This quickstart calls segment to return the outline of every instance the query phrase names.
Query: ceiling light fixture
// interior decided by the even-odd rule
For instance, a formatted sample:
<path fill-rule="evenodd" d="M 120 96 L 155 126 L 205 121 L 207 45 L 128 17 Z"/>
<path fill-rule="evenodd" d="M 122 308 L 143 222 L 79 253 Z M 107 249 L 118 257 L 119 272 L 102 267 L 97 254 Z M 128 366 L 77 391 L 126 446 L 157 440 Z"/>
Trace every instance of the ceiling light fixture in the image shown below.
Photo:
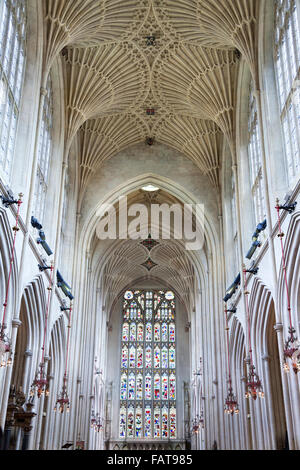
<path fill-rule="evenodd" d="M 227 363 L 228 371 L 228 392 L 227 396 L 225 400 L 224 410 L 225 414 L 231 415 L 232 416 L 235 414 L 239 414 L 239 407 L 237 399 L 233 391 L 231 374 L 230 361 L 229 335 L 228 316 L 228 312 L 227 305 L 226 304 L 225 311 L 225 325 L 226 339 L 227 353 L 227 357 L 228 365 Z M 230 309 L 233 310 L 235 309 Z"/>
<path fill-rule="evenodd" d="M 154 192 L 159 190 L 159 188 L 151 184 L 149 184 L 147 185 L 142 187 L 142 190 L 148 192 Z"/>
<path fill-rule="evenodd" d="M 248 295 L 249 297 L 250 293 L 247 289 L 247 271 L 245 265 L 243 265 L 244 285 L 245 291 L 244 291 L 246 307 L 246 311 L 248 323 L 248 336 L 249 358 L 250 362 L 249 363 L 249 371 L 247 379 L 246 386 L 245 398 L 253 398 L 253 400 L 256 400 L 258 395 L 260 398 L 264 398 L 264 395 L 262 383 L 258 375 L 255 371 L 255 367 L 253 361 L 253 352 L 251 342 L 251 322 L 249 304 Z"/>

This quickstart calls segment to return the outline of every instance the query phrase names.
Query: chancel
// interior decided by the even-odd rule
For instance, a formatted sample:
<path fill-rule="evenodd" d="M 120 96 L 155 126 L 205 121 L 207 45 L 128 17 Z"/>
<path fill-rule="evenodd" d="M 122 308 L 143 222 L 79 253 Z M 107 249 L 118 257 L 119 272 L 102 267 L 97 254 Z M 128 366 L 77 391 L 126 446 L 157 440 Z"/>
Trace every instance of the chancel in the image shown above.
<path fill-rule="evenodd" d="M 108 464 L 142 466 L 141 456 L 127 457 L 123 451 L 167 451 L 212 450 L 300 450 L 300 253 L 300 118 L 300 1 L 292 0 L 0 0 L 0 450 L 72 450 L 116 451 Z"/>

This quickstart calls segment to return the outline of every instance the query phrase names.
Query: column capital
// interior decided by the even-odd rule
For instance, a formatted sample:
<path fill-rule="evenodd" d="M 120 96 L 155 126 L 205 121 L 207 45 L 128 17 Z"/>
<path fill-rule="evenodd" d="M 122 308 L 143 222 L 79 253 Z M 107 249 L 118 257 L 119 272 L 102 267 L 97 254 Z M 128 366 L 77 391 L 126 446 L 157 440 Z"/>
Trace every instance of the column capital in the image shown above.
<path fill-rule="evenodd" d="M 262 360 L 268 362 L 270 362 L 272 358 L 271 356 L 266 353 L 265 354 L 261 356 Z"/>
<path fill-rule="evenodd" d="M 278 333 L 283 331 L 283 324 L 281 323 L 276 323 L 274 326 L 274 330 Z"/>
<path fill-rule="evenodd" d="M 15 317 L 12 321 L 12 326 L 13 328 L 17 328 L 22 325 L 22 321 L 16 318 Z"/>
<path fill-rule="evenodd" d="M 27 350 L 24 352 L 24 356 L 27 357 L 32 357 L 33 356 L 33 352 L 31 350 Z"/>
<path fill-rule="evenodd" d="M 47 89 L 43 87 L 40 88 L 40 93 L 42 96 L 46 96 L 47 94 Z"/>

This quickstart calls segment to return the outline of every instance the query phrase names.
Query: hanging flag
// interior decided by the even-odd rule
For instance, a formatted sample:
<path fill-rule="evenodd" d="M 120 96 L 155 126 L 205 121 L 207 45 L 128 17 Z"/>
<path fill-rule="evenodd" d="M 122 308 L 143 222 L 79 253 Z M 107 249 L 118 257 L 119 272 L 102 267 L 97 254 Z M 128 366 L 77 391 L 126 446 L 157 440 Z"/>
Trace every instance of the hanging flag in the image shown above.
<path fill-rule="evenodd" d="M 240 284 L 241 279 L 240 272 L 234 281 L 228 289 L 227 288 L 226 294 L 223 300 L 226 302 L 231 298 L 237 289 L 239 284 Z"/>
<path fill-rule="evenodd" d="M 41 237 L 37 239 L 37 243 L 40 244 L 41 244 L 48 256 L 52 255 L 53 253 L 51 249 L 47 243 L 46 240 L 45 234 L 41 229 L 39 232 L 39 237 Z"/>
<path fill-rule="evenodd" d="M 74 296 L 72 295 L 70 286 L 66 283 L 58 270 L 57 271 L 57 285 L 70 300 L 74 300 Z"/>
<path fill-rule="evenodd" d="M 31 225 L 35 228 L 39 230 L 43 229 L 42 228 L 42 226 L 34 216 L 32 216 L 31 219 Z"/>
<path fill-rule="evenodd" d="M 262 223 L 258 224 L 254 233 L 252 237 L 252 245 L 246 256 L 246 258 L 250 260 L 255 252 L 257 248 L 261 246 L 261 242 L 258 240 L 259 236 L 260 233 L 266 229 L 267 225 L 267 221 L 265 219 Z"/>

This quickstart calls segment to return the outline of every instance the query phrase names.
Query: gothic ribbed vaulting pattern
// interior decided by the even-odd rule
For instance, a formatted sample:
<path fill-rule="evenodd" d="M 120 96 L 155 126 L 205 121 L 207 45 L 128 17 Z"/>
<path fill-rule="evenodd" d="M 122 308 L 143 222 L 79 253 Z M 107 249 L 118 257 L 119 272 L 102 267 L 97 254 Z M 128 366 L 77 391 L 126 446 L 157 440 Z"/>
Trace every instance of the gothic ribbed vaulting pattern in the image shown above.
<path fill-rule="evenodd" d="M 224 139 L 228 140 L 231 150 L 235 152 L 236 106 L 237 82 L 241 56 L 248 64 L 255 79 L 257 75 L 257 31 L 259 0 L 45 0 L 46 49 L 44 53 L 44 72 L 46 76 L 56 58 L 61 58 L 64 71 L 66 148 L 76 139 L 78 144 L 79 213 L 90 181 L 110 157 L 118 157 L 118 153 L 132 145 L 145 142 L 148 136 L 154 140 L 154 153 L 156 143 L 161 143 L 177 150 L 191 160 L 209 180 L 214 190 L 219 190 L 221 155 Z M 105 297 L 105 306 L 109 310 L 122 289 L 135 282 L 151 279 L 162 280 L 179 293 L 188 310 L 193 306 L 194 267 L 187 253 L 177 241 L 163 241 L 151 251 L 151 258 L 156 265 L 150 273 L 142 265 L 150 254 L 138 241 L 128 240 L 113 245 L 101 271 L 101 281 Z M 170 195 L 159 191 L 156 199 L 157 203 L 170 202 Z M 141 193 L 130 195 L 132 202 L 140 201 Z"/>
<path fill-rule="evenodd" d="M 188 0 L 184 1 L 170 0 L 154 0 L 155 12 L 157 18 L 162 28 L 167 32 L 170 37 L 179 41 L 190 42 L 204 46 L 220 48 L 236 48 L 241 52 L 247 61 L 252 71 L 255 75 L 255 63 L 257 59 L 257 49 L 256 32 L 259 4 L 258 0 Z"/>
<path fill-rule="evenodd" d="M 210 180 L 215 189 L 219 186 L 220 152 L 223 135 L 234 150 L 235 130 L 236 89 L 240 55 L 244 56 L 255 76 L 256 66 L 256 31 L 259 4 L 257 0 L 109 0 L 48 0 L 45 4 L 45 17 L 48 48 L 45 52 L 45 71 L 61 52 L 65 69 L 67 139 L 71 142 L 77 134 L 80 141 L 81 150 L 80 173 L 80 187 L 84 194 L 91 175 L 100 169 L 103 162 L 127 146 L 144 141 L 148 137 L 177 149 L 191 159 Z M 154 108 L 154 115 L 147 115 L 146 108 Z"/>
<path fill-rule="evenodd" d="M 123 41 L 131 39 L 139 29 L 144 21 L 150 6 L 147 0 L 48 0 L 45 3 L 45 17 L 47 28 L 47 50 L 45 56 L 45 61 L 46 67 L 49 67 L 57 54 L 65 47 L 72 44 L 89 46 Z"/>
<path fill-rule="evenodd" d="M 67 74 L 67 114 L 68 138 L 73 137 L 81 125 L 88 119 L 107 114 L 118 114 L 122 112 L 127 113 L 134 110 L 144 98 L 149 88 L 149 71 L 144 57 L 132 43 L 122 43 L 115 45 L 108 45 L 96 47 L 78 48 L 69 49 L 65 57 Z"/>
<path fill-rule="evenodd" d="M 117 297 L 121 289 L 125 288 L 138 279 L 142 280 L 150 276 L 141 265 L 147 258 L 150 255 L 144 247 L 133 240 L 129 240 L 124 242 L 113 251 L 105 266 L 103 274 L 103 289 L 107 294 L 105 305 L 108 311 Z M 173 243 L 160 242 L 160 244 L 151 250 L 151 259 L 159 264 L 151 270 L 151 278 L 163 279 L 165 283 L 180 293 L 182 300 L 186 304 L 187 309 L 191 308 L 191 293 L 193 288 L 194 276 L 194 269 L 186 254 L 185 250 L 177 244 Z"/>

